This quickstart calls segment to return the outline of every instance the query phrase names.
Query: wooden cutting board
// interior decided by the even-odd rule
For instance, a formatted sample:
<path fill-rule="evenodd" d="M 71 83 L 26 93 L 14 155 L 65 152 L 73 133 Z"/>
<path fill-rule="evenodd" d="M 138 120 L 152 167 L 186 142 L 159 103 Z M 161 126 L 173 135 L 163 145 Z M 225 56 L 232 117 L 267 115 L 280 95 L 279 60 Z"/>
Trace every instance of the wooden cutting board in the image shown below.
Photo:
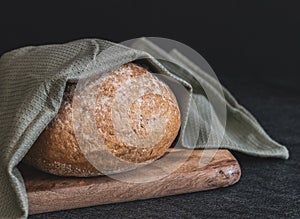
<path fill-rule="evenodd" d="M 87 178 L 65 177 L 61 177 L 48 174 L 38 171 L 22 163 L 19 168 L 24 178 L 25 184 L 27 191 L 29 206 L 29 214 L 34 214 L 69 209 L 98 205 L 112 203 L 129 201 L 159 197 L 200 191 L 229 186 L 237 182 L 240 178 L 241 172 L 239 164 L 232 154 L 227 150 L 209 150 L 209 152 L 201 150 L 194 150 L 182 166 L 175 171 L 165 177 L 155 181 L 140 183 L 130 183 L 121 181 L 105 176 Z M 169 154 L 173 156 L 164 165 L 171 166 L 179 162 L 180 158 L 191 151 L 184 149 L 170 149 Z M 161 173 L 157 167 L 148 167 L 141 172 L 153 175 Z M 200 157 L 205 158 L 209 158 L 213 154 L 213 159 L 208 159 L 207 165 L 199 166 Z M 146 176 L 140 174 L 141 179 Z"/>

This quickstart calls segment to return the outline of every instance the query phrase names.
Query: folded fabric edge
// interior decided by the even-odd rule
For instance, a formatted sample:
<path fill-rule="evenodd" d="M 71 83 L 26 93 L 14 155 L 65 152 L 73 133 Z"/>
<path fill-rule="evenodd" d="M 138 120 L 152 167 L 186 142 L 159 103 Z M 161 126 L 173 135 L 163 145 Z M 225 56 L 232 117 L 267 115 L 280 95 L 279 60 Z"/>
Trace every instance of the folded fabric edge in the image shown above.
<path fill-rule="evenodd" d="M 266 138 L 275 148 L 271 149 L 267 152 L 263 151 L 258 151 L 254 152 L 250 150 L 243 150 L 238 147 L 236 148 L 231 146 L 223 147 L 221 148 L 225 148 L 234 150 L 245 153 L 249 155 L 261 157 L 271 157 L 285 159 L 289 159 L 289 153 L 288 149 L 284 146 L 278 143 L 271 138 L 260 125 L 253 115 L 249 111 L 239 104 L 227 89 L 222 86 L 224 90 L 225 95 L 227 95 L 229 99 L 229 103 L 230 107 L 239 109 L 249 121 L 256 125 L 259 130 Z M 133 45 L 133 47 L 138 49 L 143 50 L 151 54 L 154 54 L 163 59 L 167 60 L 172 61 L 172 60 L 177 61 L 191 71 L 197 71 L 195 72 L 201 71 L 202 74 L 205 73 L 200 67 L 195 64 L 176 49 L 172 50 L 168 53 L 159 47 L 154 43 L 146 38 L 139 38 Z M 210 83 L 217 83 L 214 78 L 209 75 L 204 75 Z M 193 147 L 189 147 L 192 149 Z"/>

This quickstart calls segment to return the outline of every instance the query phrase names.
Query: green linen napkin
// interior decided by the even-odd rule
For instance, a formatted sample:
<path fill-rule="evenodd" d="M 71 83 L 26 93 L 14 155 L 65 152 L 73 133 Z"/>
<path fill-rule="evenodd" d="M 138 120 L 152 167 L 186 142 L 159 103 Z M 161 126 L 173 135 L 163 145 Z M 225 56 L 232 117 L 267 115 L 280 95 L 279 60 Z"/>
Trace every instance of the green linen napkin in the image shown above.
<path fill-rule="evenodd" d="M 150 41 L 145 38 L 141 38 L 133 43 L 132 47 L 136 49 L 145 51 L 155 56 L 171 72 L 191 84 L 194 89 L 192 94 L 194 101 L 194 106 L 191 105 L 189 115 L 194 118 L 188 120 L 184 136 L 185 140 L 191 142 L 197 142 L 196 145 L 188 145 L 184 144 L 185 147 L 202 148 L 214 148 L 219 147 L 239 151 L 250 155 L 262 157 L 274 157 L 286 159 L 290 156 L 286 148 L 270 138 L 255 118 L 244 107 L 239 104 L 226 88 L 218 88 L 221 86 L 217 80 L 205 72 L 177 50 L 173 49 L 168 53 Z M 219 110 L 215 108 L 215 112 L 211 112 L 211 105 L 206 96 L 208 92 L 211 94 L 210 99 L 214 99 L 221 103 L 223 102 L 226 107 L 226 124 L 224 136 L 219 134 L 223 127 L 216 125 L 212 131 L 208 125 L 211 124 L 211 113 L 215 113 Z M 191 135 L 196 126 L 202 134 L 210 131 L 213 137 L 207 145 L 208 135 Z M 192 140 L 194 136 L 196 137 L 201 136 L 196 140 Z M 205 89 L 196 89 L 201 86 L 205 87 Z M 197 115 L 193 115 L 193 111 L 197 111 Z M 200 84 L 196 82 L 197 80 L 201 82 Z M 178 66 L 182 67 L 180 70 Z"/>
<path fill-rule="evenodd" d="M 58 111 L 67 81 L 75 81 L 82 78 L 92 76 L 96 73 L 103 73 L 128 62 L 143 58 L 159 73 L 171 77 L 183 85 L 188 92 L 187 103 L 182 109 L 183 117 L 182 127 L 180 135 L 183 146 L 189 148 L 215 148 L 221 144 L 226 148 L 240 151 L 254 156 L 288 158 L 288 152 L 286 148 L 272 140 L 264 131 L 255 119 L 248 111 L 238 104 L 226 89 L 223 90 L 225 98 L 221 98 L 216 88 L 217 82 L 176 50 L 167 53 L 145 39 L 138 40 L 134 46 L 136 50 L 98 39 L 85 39 L 63 44 L 26 47 L 14 50 L 3 55 L 0 60 L 0 73 L 1 77 L 0 84 L 0 218 L 26 218 L 28 214 L 28 205 L 26 192 L 21 174 L 16 167 L 25 155 L 39 135 Z M 210 90 L 219 101 L 224 102 L 227 110 L 227 123 L 224 136 L 219 134 L 219 129 L 211 130 L 210 126 L 211 118 L 218 118 L 211 106 L 199 84 L 195 83 L 195 78 L 202 81 L 206 88 Z M 163 60 L 159 61 L 149 54 L 155 53 L 180 63 L 181 68 Z M 100 53 L 109 48 L 111 48 L 109 53 Z M 189 104 L 192 99 L 194 104 Z"/>

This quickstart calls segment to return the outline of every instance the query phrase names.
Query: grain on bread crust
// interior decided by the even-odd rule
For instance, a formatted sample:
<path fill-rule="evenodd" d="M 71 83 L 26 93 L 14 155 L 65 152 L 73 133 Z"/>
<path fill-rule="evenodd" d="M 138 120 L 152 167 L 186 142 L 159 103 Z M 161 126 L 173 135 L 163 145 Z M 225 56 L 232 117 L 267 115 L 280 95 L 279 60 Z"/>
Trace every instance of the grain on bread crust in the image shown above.
<path fill-rule="evenodd" d="M 102 175 L 103 173 L 97 169 L 91 164 L 90 160 L 94 153 L 97 160 L 97 167 L 101 166 L 106 173 L 116 173 L 133 169 L 137 165 L 122 166 L 106 157 L 101 155 L 103 148 L 118 158 L 132 164 L 150 162 L 162 156 L 170 146 L 176 137 L 180 127 L 180 113 L 176 98 L 168 86 L 144 68 L 132 63 L 128 63 L 111 72 L 104 74 L 88 86 L 90 98 L 83 94 L 77 95 L 76 84 L 72 83 L 67 84 L 59 112 L 41 134 L 23 160 L 43 171 L 62 176 L 78 176 L 82 177 Z M 83 110 L 78 115 L 74 113 L 75 103 L 80 103 Z M 82 150 L 81 141 L 88 149 L 91 156 L 87 159 L 87 152 Z M 96 134 L 103 144 L 100 148 L 98 139 L 92 139 Z M 94 121 L 94 126 L 88 124 Z M 86 115 L 92 115 L 90 119 Z"/>

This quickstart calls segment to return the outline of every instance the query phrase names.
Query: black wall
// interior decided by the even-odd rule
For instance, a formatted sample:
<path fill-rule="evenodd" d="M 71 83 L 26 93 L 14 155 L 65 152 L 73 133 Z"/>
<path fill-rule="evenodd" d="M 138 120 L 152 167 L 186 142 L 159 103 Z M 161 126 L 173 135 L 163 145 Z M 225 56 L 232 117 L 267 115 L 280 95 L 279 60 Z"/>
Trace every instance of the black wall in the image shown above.
<path fill-rule="evenodd" d="M 223 83 L 230 85 L 234 83 L 235 77 L 243 75 L 246 80 L 259 80 L 267 85 L 269 77 L 273 77 L 279 86 L 282 81 L 291 85 L 291 89 L 299 90 L 294 82 L 299 79 L 300 43 L 300 8 L 296 1 L 263 0 L 259 1 L 241 1 L 237 0 L 215 1 L 138 1 L 134 0 L 126 1 L 106 0 L 108 1 L 83 1 L 79 4 L 71 0 L 67 5 L 66 1 L 55 2 L 51 1 L 47 3 L 40 1 L 35 4 L 24 1 L 17 3 L 12 3 L 0 6 L 0 55 L 4 52 L 21 46 L 65 42 L 80 38 L 93 37 L 109 39 L 116 42 L 143 36 L 153 36 L 169 38 L 185 43 L 196 50 L 207 59 Z"/>

